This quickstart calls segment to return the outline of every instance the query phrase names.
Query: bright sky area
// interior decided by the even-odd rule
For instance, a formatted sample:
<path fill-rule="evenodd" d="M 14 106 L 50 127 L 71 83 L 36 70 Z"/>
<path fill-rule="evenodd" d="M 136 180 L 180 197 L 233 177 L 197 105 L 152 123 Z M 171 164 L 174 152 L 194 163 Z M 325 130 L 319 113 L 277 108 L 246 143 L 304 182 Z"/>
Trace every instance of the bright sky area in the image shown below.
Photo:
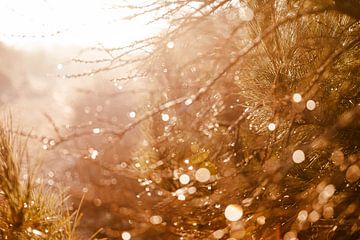
<path fill-rule="evenodd" d="M 117 46 L 146 37 L 159 31 L 161 27 L 159 24 L 150 26 L 146 24 L 147 20 L 144 17 L 129 21 L 122 19 L 129 14 L 129 10 L 125 9 L 113 8 L 118 3 L 124 4 L 127 1 L 107 0 L 0 0 L 0 41 L 12 46 L 23 48 L 62 46 L 74 45 L 82 47 L 95 45 L 99 43 L 110 47 Z"/>

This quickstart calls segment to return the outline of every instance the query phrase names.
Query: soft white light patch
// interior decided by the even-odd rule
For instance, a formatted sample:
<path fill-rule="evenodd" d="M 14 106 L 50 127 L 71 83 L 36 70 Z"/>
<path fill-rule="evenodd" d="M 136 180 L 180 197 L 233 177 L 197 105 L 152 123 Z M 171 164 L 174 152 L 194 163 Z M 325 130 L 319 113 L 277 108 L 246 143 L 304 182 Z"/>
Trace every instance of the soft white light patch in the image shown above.
<path fill-rule="evenodd" d="M 155 216 L 151 216 L 150 219 L 150 223 L 154 225 L 157 225 L 162 223 L 162 217 L 158 215 L 153 215 Z"/>
<path fill-rule="evenodd" d="M 266 217 L 264 216 L 259 216 L 259 218 L 258 216 L 256 220 L 259 225 L 264 225 L 266 222 Z"/>
<path fill-rule="evenodd" d="M 295 163 L 300 163 L 304 161 L 305 159 L 305 155 L 303 151 L 301 150 L 297 150 L 293 152 L 292 158 Z"/>
<path fill-rule="evenodd" d="M 182 201 L 186 200 L 186 199 L 185 195 L 181 194 L 179 195 L 178 196 L 178 200 Z"/>
<path fill-rule="evenodd" d="M 241 206 L 236 204 L 231 204 L 227 206 L 224 213 L 227 220 L 232 221 L 236 221 L 240 220 L 243 215 L 243 210 Z"/>
<path fill-rule="evenodd" d="M 193 100 L 190 98 L 185 101 L 185 105 L 188 106 L 192 104 Z"/>
<path fill-rule="evenodd" d="M 305 222 L 307 220 L 308 216 L 308 212 L 305 210 L 301 210 L 298 214 L 297 219 L 301 222 Z"/>
<path fill-rule="evenodd" d="M 190 181 L 190 177 L 186 174 L 182 174 L 179 179 L 180 183 L 184 185 L 188 184 Z"/>
<path fill-rule="evenodd" d="M 276 124 L 274 123 L 270 123 L 268 126 L 269 131 L 274 131 L 276 128 Z"/>
<path fill-rule="evenodd" d="M 210 179 L 211 175 L 210 171 L 206 168 L 200 168 L 196 171 L 195 176 L 196 180 L 203 183 L 208 181 Z"/>
<path fill-rule="evenodd" d="M 312 111 L 316 108 L 316 104 L 314 100 L 308 100 L 306 103 L 306 108 L 311 111 Z"/>
<path fill-rule="evenodd" d="M 222 229 L 218 229 L 220 230 L 215 230 L 217 231 L 213 232 L 213 237 L 216 239 L 221 239 L 224 235 L 225 234 L 223 230 Z"/>
<path fill-rule="evenodd" d="M 300 103 L 302 101 L 302 97 L 300 93 L 297 93 L 293 94 L 293 101 L 296 103 Z"/>
<path fill-rule="evenodd" d="M 161 114 L 161 116 L 162 120 L 166 122 L 169 121 L 170 118 L 168 114 L 164 113 L 166 114 Z"/>
<path fill-rule="evenodd" d="M 151 36 L 159 32 L 167 25 L 165 21 L 160 21 L 153 24 L 146 24 L 155 17 L 156 12 L 142 15 L 130 21 L 123 18 L 133 14 L 129 8 L 113 8 L 113 6 L 130 4 L 139 5 L 145 5 L 145 1 L 129 0 L 118 1 L 114 0 L 60 0 L 34 0 L 30 1 L 18 0 L 2 0 L 0 3 L 0 27 L 1 31 L 0 36 L 0 40 L 8 44 L 14 45 L 22 47 L 51 45 L 69 45 L 92 46 L 99 43 L 105 46 L 114 47 Z"/>
<path fill-rule="evenodd" d="M 189 188 L 188 191 L 189 194 L 193 194 L 197 191 L 196 187 L 193 186 Z"/>
<path fill-rule="evenodd" d="M 122 233 L 122 239 L 125 240 L 130 240 L 131 238 L 131 234 L 130 233 L 125 231 L 125 232 Z"/>
<path fill-rule="evenodd" d="M 175 45 L 174 42 L 170 41 L 167 43 L 167 48 L 171 49 L 174 48 Z"/>
<path fill-rule="evenodd" d="M 129 113 L 129 117 L 131 118 L 135 118 L 136 116 L 136 112 L 133 111 Z"/>
<path fill-rule="evenodd" d="M 62 70 L 63 69 L 63 65 L 61 64 L 57 64 L 57 68 L 58 70 Z"/>

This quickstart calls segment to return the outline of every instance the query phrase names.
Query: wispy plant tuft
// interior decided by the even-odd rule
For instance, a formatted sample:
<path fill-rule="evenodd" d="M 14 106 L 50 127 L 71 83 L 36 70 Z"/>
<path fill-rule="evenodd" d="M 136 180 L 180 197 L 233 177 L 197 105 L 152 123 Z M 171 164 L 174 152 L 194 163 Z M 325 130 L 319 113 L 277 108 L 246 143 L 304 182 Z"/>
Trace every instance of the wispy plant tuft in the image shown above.
<path fill-rule="evenodd" d="M 27 142 L 12 133 L 11 118 L 0 124 L 0 239 L 18 240 L 27 239 L 77 239 L 74 229 L 78 225 L 80 217 L 77 211 L 71 214 L 67 206 L 66 201 L 68 198 L 63 190 L 52 187 L 48 189 L 42 182 L 40 178 L 36 178 L 34 169 L 31 165 L 26 153 Z"/>

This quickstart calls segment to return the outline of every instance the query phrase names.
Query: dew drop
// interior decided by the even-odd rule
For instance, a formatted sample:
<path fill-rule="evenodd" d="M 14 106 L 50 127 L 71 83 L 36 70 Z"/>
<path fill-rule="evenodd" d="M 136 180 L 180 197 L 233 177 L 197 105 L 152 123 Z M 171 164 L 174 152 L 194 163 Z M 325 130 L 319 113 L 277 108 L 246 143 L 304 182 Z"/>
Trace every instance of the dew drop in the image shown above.
<path fill-rule="evenodd" d="M 336 150 L 332 153 L 331 158 L 331 159 L 334 164 L 334 165 L 339 166 L 344 162 L 345 157 L 343 152 L 339 149 L 337 150 Z"/>
<path fill-rule="evenodd" d="M 227 206 L 224 213 L 227 220 L 232 221 L 238 221 L 243 215 L 243 210 L 241 206 L 236 204 L 231 204 Z"/>
<path fill-rule="evenodd" d="M 333 217 L 334 211 L 334 209 L 332 207 L 328 206 L 329 207 L 325 207 L 323 210 L 323 215 L 325 219 L 329 219 Z"/>
<path fill-rule="evenodd" d="M 96 159 L 99 153 L 97 150 L 90 148 L 89 150 L 90 158 L 94 160 Z"/>
<path fill-rule="evenodd" d="M 162 120 L 166 122 L 169 121 L 170 118 L 168 114 L 161 114 L 161 116 Z"/>
<path fill-rule="evenodd" d="M 210 171 L 206 168 L 200 168 L 196 171 L 195 175 L 195 179 L 198 181 L 203 183 L 208 181 L 210 179 L 211 175 Z"/>
<path fill-rule="evenodd" d="M 136 112 L 133 111 L 129 113 L 129 117 L 131 118 L 135 118 L 136 116 Z"/>
<path fill-rule="evenodd" d="M 182 201 L 186 200 L 186 199 L 185 195 L 181 194 L 179 196 L 178 194 L 178 198 L 177 196 L 178 200 Z"/>
<path fill-rule="evenodd" d="M 303 151 L 301 150 L 297 150 L 293 152 L 292 158 L 295 163 L 300 163 L 304 161 L 305 159 L 305 155 Z"/>
<path fill-rule="evenodd" d="M 190 98 L 188 99 L 184 102 L 186 106 L 188 106 L 192 104 L 193 100 Z"/>
<path fill-rule="evenodd" d="M 265 216 L 259 216 L 259 218 L 258 216 L 256 220 L 259 225 L 264 225 L 266 221 L 266 220 Z"/>
<path fill-rule="evenodd" d="M 239 10 L 239 16 L 241 20 L 246 21 L 251 21 L 253 19 L 254 15 L 253 11 L 247 6 L 242 6 Z"/>
<path fill-rule="evenodd" d="M 131 238 L 131 234 L 128 232 L 126 231 L 121 234 L 123 235 L 121 235 L 123 240 L 130 240 Z"/>
<path fill-rule="evenodd" d="M 218 229 L 220 230 L 215 230 L 217 231 L 213 232 L 213 237 L 216 239 L 221 239 L 224 235 L 224 231 L 222 229 Z"/>
<path fill-rule="evenodd" d="M 334 185 L 330 184 L 326 186 L 323 190 L 324 195 L 327 199 L 328 198 L 332 197 L 336 190 Z"/>
<path fill-rule="evenodd" d="M 295 240 L 299 239 L 297 237 L 297 233 L 293 231 L 290 231 L 286 233 L 285 234 L 283 239 L 286 240 Z"/>
<path fill-rule="evenodd" d="M 312 224 L 313 223 L 319 220 L 320 219 L 320 215 L 317 211 L 313 210 L 309 215 L 309 220 Z"/>
<path fill-rule="evenodd" d="M 271 122 L 268 126 L 269 131 L 274 131 L 276 128 L 276 124 L 272 123 Z"/>
<path fill-rule="evenodd" d="M 296 103 L 300 103 L 302 101 L 302 97 L 300 93 L 297 93 L 293 94 L 293 101 Z"/>
<path fill-rule="evenodd" d="M 162 222 L 162 217 L 158 215 L 154 215 L 150 217 L 150 223 L 156 225 L 161 224 Z"/>
<path fill-rule="evenodd" d="M 306 103 L 306 107 L 309 111 L 313 111 L 316 107 L 316 105 L 315 101 L 311 100 L 308 100 Z"/>
<path fill-rule="evenodd" d="M 301 210 L 298 214 L 297 219 L 301 222 L 305 222 L 307 220 L 308 216 L 308 212 L 305 210 Z"/>
<path fill-rule="evenodd" d="M 101 131 L 101 129 L 99 128 L 95 128 L 91 131 L 95 134 L 99 134 Z"/>
<path fill-rule="evenodd" d="M 197 191 L 196 187 L 193 186 L 189 188 L 188 191 L 189 194 L 193 194 Z"/>
<path fill-rule="evenodd" d="M 358 165 L 354 164 L 352 165 L 347 169 L 346 174 L 345 176 L 347 181 L 351 183 L 353 183 L 359 180 L 360 176 L 360 169 Z"/>
<path fill-rule="evenodd" d="M 169 41 L 167 44 L 167 48 L 171 49 L 174 48 L 175 45 L 173 41 Z"/>
<path fill-rule="evenodd" d="M 58 70 L 62 70 L 63 69 L 63 65 L 61 64 L 57 64 L 57 68 Z"/>
<path fill-rule="evenodd" d="M 179 178 L 180 183 L 184 185 L 188 184 L 190 181 L 190 177 L 186 174 L 182 174 Z"/>

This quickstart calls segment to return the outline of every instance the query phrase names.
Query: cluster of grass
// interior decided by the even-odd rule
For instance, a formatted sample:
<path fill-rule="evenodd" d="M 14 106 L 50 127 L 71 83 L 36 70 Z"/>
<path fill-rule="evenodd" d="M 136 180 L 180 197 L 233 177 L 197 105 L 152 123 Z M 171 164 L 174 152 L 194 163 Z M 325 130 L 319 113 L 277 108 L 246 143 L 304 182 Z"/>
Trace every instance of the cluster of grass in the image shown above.
<path fill-rule="evenodd" d="M 66 203 L 68 198 L 64 191 L 53 187 L 49 188 L 42 183 L 41 179 L 36 177 L 35 168 L 32 168 L 26 150 L 27 143 L 12 133 L 12 126 L 6 121 L 0 125 L 0 239 L 18 240 L 27 239 L 65 239 L 70 240 L 77 239 L 75 229 L 79 222 L 80 217 L 77 211 L 71 213 Z"/>

